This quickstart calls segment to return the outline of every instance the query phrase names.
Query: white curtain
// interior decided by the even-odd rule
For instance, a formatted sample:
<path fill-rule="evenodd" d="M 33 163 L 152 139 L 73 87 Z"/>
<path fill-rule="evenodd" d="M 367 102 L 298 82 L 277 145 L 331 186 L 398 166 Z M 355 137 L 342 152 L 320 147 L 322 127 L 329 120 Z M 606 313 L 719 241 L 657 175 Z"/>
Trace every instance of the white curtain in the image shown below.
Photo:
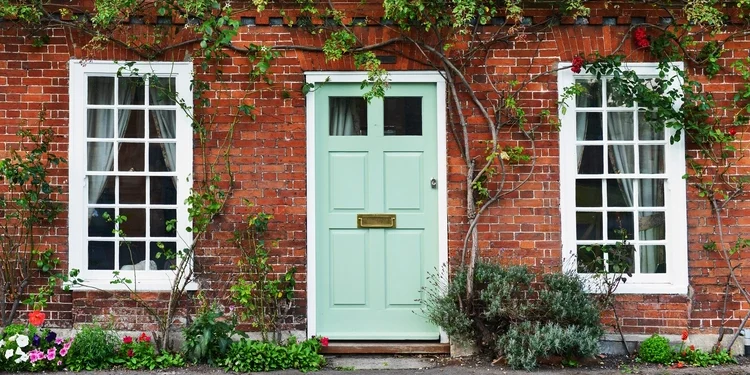
<path fill-rule="evenodd" d="M 640 236 L 642 240 L 661 240 L 665 239 L 665 217 L 663 212 L 650 212 L 639 218 L 639 226 Z M 642 250 L 649 249 L 650 251 L 642 251 L 641 256 L 641 272 L 648 273 L 662 273 L 666 272 L 663 266 L 666 262 L 665 256 L 661 246 L 653 246 L 649 247 L 643 246 Z M 661 180 L 651 179 L 642 179 L 640 183 L 641 206 L 652 206 L 661 205 L 664 201 L 664 194 L 663 185 L 658 182 Z M 641 173 L 655 173 L 659 172 L 663 163 L 663 147 L 642 147 L 639 152 Z"/>
<path fill-rule="evenodd" d="M 330 135 L 343 136 L 360 135 L 361 131 L 358 107 L 359 101 L 364 99 L 353 97 L 341 97 L 337 98 L 331 97 L 330 102 L 329 114 L 330 118 Z"/>
<path fill-rule="evenodd" d="M 88 166 L 90 171 L 108 171 L 112 169 L 114 160 L 114 142 L 96 142 L 88 146 Z M 111 109 L 100 109 L 88 112 L 88 128 L 91 129 L 89 136 L 96 138 L 108 138 L 110 134 L 115 133 L 112 129 L 114 122 L 115 111 Z M 102 98 L 92 102 L 105 103 L 114 103 L 114 91 L 113 86 L 114 80 L 99 79 L 94 81 L 97 85 L 89 85 L 89 98 L 96 97 Z M 88 190 L 89 202 L 96 203 L 101 196 L 108 176 L 88 176 Z M 132 103 L 138 87 L 132 84 L 125 84 L 121 81 L 118 87 L 119 103 L 128 104 Z M 127 129 L 131 111 L 120 111 L 117 126 L 117 137 L 122 137 Z M 89 220 L 95 210 L 90 208 L 88 214 Z"/>
<path fill-rule="evenodd" d="M 150 112 L 156 123 L 156 131 L 159 138 L 173 140 L 176 138 L 176 130 L 175 117 L 170 115 L 173 112 L 169 110 L 151 110 Z M 162 154 L 168 170 L 172 171 L 176 171 L 176 144 L 164 142 L 162 144 Z M 152 97 L 158 97 L 165 94 L 158 91 L 164 89 L 157 86 L 151 85 L 149 95 Z M 176 175 L 173 179 L 176 187 L 178 177 Z"/>
<path fill-rule="evenodd" d="M 635 172 L 631 163 L 634 159 L 634 147 L 629 145 L 610 145 L 608 152 L 610 162 L 620 174 L 631 174 Z M 611 112 L 608 116 L 607 127 L 609 140 L 625 140 L 632 139 L 633 130 L 633 122 L 632 117 L 618 116 Z M 617 179 L 618 183 L 621 190 L 627 207 L 633 207 L 633 187 L 630 179 Z"/>

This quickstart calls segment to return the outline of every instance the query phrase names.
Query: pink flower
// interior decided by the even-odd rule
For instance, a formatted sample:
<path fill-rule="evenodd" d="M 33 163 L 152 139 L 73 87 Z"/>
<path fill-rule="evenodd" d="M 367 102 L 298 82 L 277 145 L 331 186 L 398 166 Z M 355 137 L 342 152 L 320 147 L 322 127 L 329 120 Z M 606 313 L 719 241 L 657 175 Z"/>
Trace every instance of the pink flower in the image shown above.
<path fill-rule="evenodd" d="M 56 355 L 56 348 L 53 347 L 53 348 L 48 349 L 47 354 L 47 360 L 51 361 L 55 359 Z"/>
<path fill-rule="evenodd" d="M 134 356 L 134 352 L 133 349 L 128 349 L 127 354 L 128 357 L 132 357 Z"/>
<path fill-rule="evenodd" d="M 64 347 L 60 350 L 60 353 L 59 351 L 60 356 L 65 357 L 68 351 L 68 348 Z"/>
<path fill-rule="evenodd" d="M 127 344 L 131 344 L 133 340 L 134 339 L 130 336 L 125 336 L 123 339 L 123 343 Z"/>
<path fill-rule="evenodd" d="M 326 337 L 322 337 L 321 340 L 321 344 L 323 347 L 327 347 L 329 344 L 329 339 Z"/>
<path fill-rule="evenodd" d="M 63 339 L 58 337 L 58 338 L 55 339 L 55 344 L 58 345 L 62 344 L 63 343 Z"/>
<path fill-rule="evenodd" d="M 44 356 L 42 352 L 36 349 L 34 349 L 28 353 L 30 363 L 34 363 L 42 359 L 43 359 Z"/>
<path fill-rule="evenodd" d="M 63 361 L 59 360 L 58 359 L 57 366 L 62 366 L 62 362 Z"/>

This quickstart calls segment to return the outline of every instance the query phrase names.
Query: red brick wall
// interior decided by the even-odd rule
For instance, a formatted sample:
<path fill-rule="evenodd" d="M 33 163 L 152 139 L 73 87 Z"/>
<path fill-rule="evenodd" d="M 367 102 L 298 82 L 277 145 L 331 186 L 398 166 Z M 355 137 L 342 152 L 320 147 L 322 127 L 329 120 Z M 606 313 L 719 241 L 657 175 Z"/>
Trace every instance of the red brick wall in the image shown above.
<path fill-rule="evenodd" d="M 257 106 L 257 119 L 240 121 L 231 152 L 233 170 L 238 185 L 223 215 L 217 219 L 206 239 L 198 246 L 196 264 L 209 296 L 226 300 L 226 288 L 236 269 L 237 252 L 228 241 L 233 230 L 240 229 L 249 210 L 240 203 L 245 198 L 274 215 L 268 237 L 280 240 L 272 255 L 278 273 L 292 266 L 297 268 L 297 286 L 293 326 L 305 328 L 306 228 L 305 100 L 301 90 L 306 70 L 353 70 L 352 61 L 328 62 L 318 52 L 283 51 L 270 70 L 275 86 L 248 83 L 249 64 L 246 57 L 232 51 L 223 68 L 224 80 L 212 83 L 211 110 L 217 111 L 215 132 L 210 135 L 213 147 L 221 140 L 233 118 L 227 115 L 246 92 L 245 103 Z M 138 55 L 115 46 L 95 51 L 83 50 L 88 37 L 60 29 L 54 30 L 48 46 L 32 47 L 28 34 L 3 22 L 0 26 L 0 151 L 13 147 L 14 133 L 22 123 L 33 123 L 44 105 L 49 125 L 61 136 L 55 151 L 67 154 L 68 114 L 68 80 L 67 61 L 72 58 L 138 60 Z M 542 128 L 536 146 L 537 167 L 528 183 L 492 208 L 478 226 L 482 257 L 531 266 L 538 270 L 555 272 L 560 270 L 561 257 L 559 195 L 558 136 L 551 125 Z M 726 272 L 716 255 L 705 252 L 701 245 L 714 230 L 709 208 L 689 189 L 688 215 L 690 291 L 689 295 L 620 295 L 624 328 L 632 333 L 676 333 L 687 327 L 714 333 L 721 319 L 718 315 Z M 630 25 L 632 10 L 599 8 L 592 11 L 588 26 L 572 25 L 573 20 L 563 18 L 562 25 L 528 36 L 527 41 L 497 46 L 486 62 L 495 72 L 494 81 L 519 80 L 554 68 L 558 61 L 570 61 L 576 54 L 608 53 L 617 47 Z M 112 316 L 118 328 L 146 330 L 152 322 L 144 310 L 117 293 L 60 291 L 48 307 L 52 325 L 65 327 Z M 455 264 L 466 228 L 464 180 L 465 168 L 452 138 L 448 136 L 448 200 L 450 257 Z M 268 25 L 268 18 L 276 15 L 271 10 L 260 15 L 254 14 L 257 26 L 243 26 L 235 44 L 258 43 L 277 45 L 320 45 L 322 39 L 297 28 Z M 557 78 L 553 73 L 528 86 L 519 99 L 531 121 L 538 121 L 542 109 L 557 112 Z M 700 78 L 719 101 L 730 100 L 740 81 L 727 71 L 711 81 Z M 50 235 L 42 237 L 63 260 L 62 269 L 67 269 L 67 218 L 61 217 Z M 726 219 L 734 237 L 750 224 L 750 205 L 743 201 L 732 207 Z M 726 67 L 732 60 L 747 57 L 750 40 L 736 40 L 726 46 L 730 51 L 722 63 Z M 365 43 L 381 42 L 392 36 L 386 28 L 371 26 L 361 31 Z M 388 70 L 426 69 L 413 60 L 398 56 L 396 64 L 383 65 Z M 490 92 L 482 67 L 473 67 L 469 76 L 480 91 Z M 628 38 L 620 50 L 631 62 L 648 59 L 642 51 L 634 51 Z M 736 325 L 749 306 L 735 297 L 729 306 L 735 318 L 730 325 Z M 476 112 L 468 111 L 476 139 L 483 138 L 484 126 Z M 65 166 L 55 172 L 55 183 L 65 184 L 68 172 Z M 171 50 L 164 58 L 183 60 L 185 49 Z M 397 45 L 392 47 L 408 56 L 417 56 L 417 52 Z M 601 26 L 604 17 L 616 17 L 617 26 Z M 505 134 L 502 142 L 526 144 L 518 138 Z M 659 23 L 659 14 L 647 12 L 646 21 Z M 532 13 L 535 22 L 543 20 L 545 13 Z M 151 26 L 131 26 L 134 34 Z M 518 166 L 515 172 L 526 173 L 529 166 Z M 153 299 L 164 300 L 165 294 L 154 294 Z M 690 74 L 701 74 L 700 69 L 689 68 Z M 604 313 L 604 322 L 611 322 L 611 314 Z M 189 39 L 183 30 L 176 38 Z M 202 161 L 196 151 L 196 166 Z M 745 272 L 741 280 L 750 280 Z M 67 202 L 67 194 L 59 197 Z"/>

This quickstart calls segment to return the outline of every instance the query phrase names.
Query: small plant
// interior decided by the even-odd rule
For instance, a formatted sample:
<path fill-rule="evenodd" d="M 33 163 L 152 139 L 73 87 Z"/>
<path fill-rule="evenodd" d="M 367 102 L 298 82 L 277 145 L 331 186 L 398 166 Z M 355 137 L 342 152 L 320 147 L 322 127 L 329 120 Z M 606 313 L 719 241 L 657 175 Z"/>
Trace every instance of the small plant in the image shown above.
<path fill-rule="evenodd" d="M 97 324 L 85 326 L 78 333 L 69 349 L 68 356 L 65 363 L 68 369 L 72 371 L 86 371 L 107 369 L 112 367 L 114 359 L 116 358 L 119 341 L 118 337 L 111 331 Z"/>
<path fill-rule="evenodd" d="M 289 369 L 296 369 L 303 372 L 314 371 L 325 365 L 325 358 L 318 353 L 322 347 L 327 345 L 327 338 L 312 338 L 298 343 L 295 337 L 291 337 L 284 345 L 272 342 L 243 339 L 232 344 L 222 366 L 229 371 L 240 372 L 248 372 L 269 371 Z"/>
<path fill-rule="evenodd" d="M 117 365 L 122 365 L 131 370 L 144 370 L 142 369 L 152 370 L 156 368 L 164 368 L 184 365 L 184 361 L 180 355 L 169 353 L 165 351 L 158 356 L 150 336 L 143 332 L 139 337 L 135 338 L 128 336 L 124 337 L 118 351 L 118 355 L 114 362 Z"/>
<path fill-rule="evenodd" d="M 654 363 L 668 365 L 673 363 L 675 357 L 674 352 L 669 343 L 669 340 L 657 334 L 655 334 L 642 342 L 639 349 L 637 358 L 641 361 L 650 363 Z"/>
<path fill-rule="evenodd" d="M 231 336 L 235 333 L 236 317 L 232 311 L 229 318 L 225 318 L 221 308 L 214 304 L 208 304 L 203 297 L 200 311 L 191 324 L 188 325 L 183 331 L 185 339 L 184 348 L 184 353 L 188 360 L 194 363 L 205 363 L 213 366 L 218 365 L 225 356 L 232 342 Z"/>
<path fill-rule="evenodd" d="M 247 229 L 234 232 L 234 243 L 241 251 L 242 256 L 238 265 L 243 274 L 230 288 L 233 301 L 242 308 L 241 313 L 242 319 L 249 320 L 253 326 L 259 329 L 264 341 L 270 340 L 269 333 L 273 333 L 272 339 L 277 342 L 281 342 L 281 333 L 282 327 L 279 320 L 291 310 L 294 294 L 296 268 L 292 267 L 277 277 L 273 277 L 274 269 L 269 261 L 270 255 L 263 238 L 268 228 L 268 224 L 272 216 L 264 212 L 247 217 Z M 249 202 L 245 201 L 245 205 L 252 206 Z"/>

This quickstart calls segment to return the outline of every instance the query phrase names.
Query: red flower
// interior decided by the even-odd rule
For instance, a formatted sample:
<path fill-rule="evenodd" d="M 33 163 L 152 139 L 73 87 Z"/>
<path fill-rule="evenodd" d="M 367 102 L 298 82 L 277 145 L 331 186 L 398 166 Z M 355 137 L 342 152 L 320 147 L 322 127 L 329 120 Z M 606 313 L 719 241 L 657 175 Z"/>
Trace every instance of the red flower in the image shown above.
<path fill-rule="evenodd" d="M 131 344 L 133 340 L 133 338 L 129 336 L 125 336 L 123 339 L 123 343 L 127 344 Z"/>
<path fill-rule="evenodd" d="M 638 48 L 646 48 L 650 47 L 650 42 L 646 33 L 646 32 L 645 28 L 641 27 L 634 29 L 633 37 Z"/>
<path fill-rule="evenodd" d="M 735 136 L 737 132 L 736 128 L 733 127 L 728 130 L 728 134 L 731 136 Z"/>
<path fill-rule="evenodd" d="M 150 342 L 151 340 L 151 338 L 147 335 L 144 333 L 142 333 L 138 339 L 139 342 Z"/>
<path fill-rule="evenodd" d="M 134 352 L 133 349 L 128 349 L 127 355 L 128 357 L 132 357 L 134 356 Z"/>
<path fill-rule="evenodd" d="M 696 349 L 694 345 L 690 345 L 689 349 L 692 351 L 695 351 Z"/>
<path fill-rule="evenodd" d="M 329 344 L 329 339 L 326 337 L 322 337 L 321 340 L 321 344 L 323 347 L 327 347 Z"/>
<path fill-rule="evenodd" d="M 684 363 L 682 361 L 678 361 L 675 365 L 672 366 L 675 368 L 682 368 L 684 367 Z"/>
<path fill-rule="evenodd" d="M 681 341 L 684 341 L 688 339 L 688 332 L 685 328 L 685 330 L 683 330 L 681 339 L 683 340 Z"/>
<path fill-rule="evenodd" d="M 34 310 L 28 314 L 29 319 L 29 323 L 37 327 L 41 326 L 45 320 L 46 314 L 38 310 Z"/>
<path fill-rule="evenodd" d="M 573 59 L 571 69 L 574 73 L 580 73 L 582 68 L 585 63 L 585 60 L 580 56 L 575 56 Z"/>

